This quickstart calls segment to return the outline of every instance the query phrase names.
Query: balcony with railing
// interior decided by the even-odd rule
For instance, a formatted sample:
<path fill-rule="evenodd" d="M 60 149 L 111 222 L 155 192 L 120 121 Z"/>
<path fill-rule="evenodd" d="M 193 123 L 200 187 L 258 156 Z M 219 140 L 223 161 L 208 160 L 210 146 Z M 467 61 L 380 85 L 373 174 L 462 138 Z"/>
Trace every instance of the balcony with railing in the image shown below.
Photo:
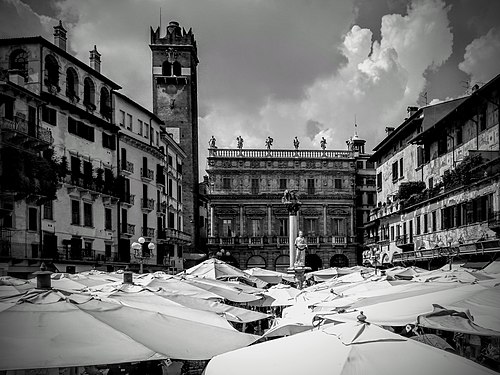
<path fill-rule="evenodd" d="M 403 251 L 408 250 L 412 250 L 414 249 L 414 245 L 413 238 L 410 238 L 410 236 L 405 234 L 396 237 L 396 246 L 403 250 Z"/>
<path fill-rule="evenodd" d="M 232 158 L 240 157 L 245 158 L 291 158 L 312 159 L 329 158 L 342 159 L 351 158 L 355 155 L 352 151 L 336 150 L 306 150 L 284 149 L 229 149 L 209 148 L 209 157 Z"/>
<path fill-rule="evenodd" d="M 142 236 L 149 238 L 154 238 L 155 234 L 155 228 L 147 227 L 141 227 L 141 230 Z"/>
<path fill-rule="evenodd" d="M 153 199 L 147 199 L 141 198 L 141 208 L 144 210 L 149 211 L 153 211 L 155 208 L 155 200 Z"/>
<path fill-rule="evenodd" d="M 133 206 L 135 203 L 135 195 L 129 194 L 125 194 L 122 198 L 122 203 L 128 206 Z"/>
<path fill-rule="evenodd" d="M 500 232 L 500 211 L 494 211 L 490 216 L 488 220 L 488 225 L 489 229 L 497 233 L 497 236 Z"/>
<path fill-rule="evenodd" d="M 154 171 L 150 169 L 148 169 L 140 168 L 140 172 L 141 178 L 143 181 L 151 182 L 154 178 Z"/>
<path fill-rule="evenodd" d="M 379 243 L 380 237 L 378 236 L 373 236 L 369 237 L 364 237 L 364 244 L 367 245 L 372 245 L 377 243 L 378 241 Z"/>
<path fill-rule="evenodd" d="M 346 246 L 348 242 L 348 240 L 346 236 L 341 236 L 336 235 L 332 236 L 332 246 Z"/>
<path fill-rule="evenodd" d="M 182 231 L 172 228 L 165 228 L 165 238 L 167 242 L 181 245 L 185 245 L 191 243 L 191 235 Z"/>
<path fill-rule="evenodd" d="M 134 164 L 131 162 L 126 160 L 122 160 L 121 165 L 121 172 L 124 174 L 128 175 L 134 173 Z"/>
<path fill-rule="evenodd" d="M 135 226 L 134 224 L 122 223 L 122 235 L 129 237 L 134 236 L 135 234 Z"/>
<path fill-rule="evenodd" d="M 77 173 L 71 173 L 62 179 L 66 184 L 70 185 L 67 189 L 77 188 L 85 190 L 91 193 L 93 192 L 107 195 L 118 198 L 120 194 L 117 187 L 114 182 L 107 181 L 94 178 L 93 175 L 88 175 Z"/>
<path fill-rule="evenodd" d="M 29 122 L 24 119 L 16 117 L 12 120 L 0 116 L 0 128 L 4 134 L 3 141 L 6 142 L 18 145 L 24 145 L 28 147 L 39 148 L 47 147 L 54 142 L 51 131 L 40 126 L 33 122 Z"/>

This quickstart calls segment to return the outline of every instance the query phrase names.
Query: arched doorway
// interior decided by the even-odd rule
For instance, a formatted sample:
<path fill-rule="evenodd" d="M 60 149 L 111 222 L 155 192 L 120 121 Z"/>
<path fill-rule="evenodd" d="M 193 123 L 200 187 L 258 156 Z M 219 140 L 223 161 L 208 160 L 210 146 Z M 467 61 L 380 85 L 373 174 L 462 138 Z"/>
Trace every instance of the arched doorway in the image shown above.
<path fill-rule="evenodd" d="M 266 262 L 264 258 L 262 256 L 258 255 L 252 255 L 247 261 L 246 265 L 246 269 L 257 268 L 261 268 L 265 269 L 266 267 Z"/>
<path fill-rule="evenodd" d="M 313 271 L 317 271 L 317 270 L 322 268 L 322 261 L 320 257 L 316 254 L 306 254 L 305 259 L 305 265 L 306 267 L 310 267 L 312 270 Z"/>
<path fill-rule="evenodd" d="M 276 258 L 274 266 L 275 266 L 275 270 L 279 272 L 286 272 L 290 265 L 289 262 L 290 262 L 289 257 L 288 255 L 281 255 Z"/>
<path fill-rule="evenodd" d="M 347 257 L 345 255 L 341 254 L 337 254 L 333 256 L 332 256 L 330 260 L 330 267 L 348 267 L 349 265 L 349 261 Z"/>

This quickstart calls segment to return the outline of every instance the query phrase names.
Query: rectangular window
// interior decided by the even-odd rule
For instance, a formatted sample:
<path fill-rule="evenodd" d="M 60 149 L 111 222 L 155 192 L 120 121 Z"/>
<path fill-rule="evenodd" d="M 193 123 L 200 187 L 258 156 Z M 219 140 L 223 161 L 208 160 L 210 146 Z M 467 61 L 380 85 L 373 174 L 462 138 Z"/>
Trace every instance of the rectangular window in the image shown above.
<path fill-rule="evenodd" d="M 110 208 L 105 208 L 105 229 L 108 230 L 112 230 L 112 209 Z"/>
<path fill-rule="evenodd" d="M 90 141 L 93 142 L 95 141 L 94 129 L 93 127 L 85 124 L 70 117 L 68 119 L 68 132 Z"/>
<path fill-rule="evenodd" d="M 116 148 L 116 146 L 115 137 L 112 135 L 108 135 L 107 133 L 103 132 L 102 135 L 102 143 L 103 147 L 113 150 L 117 149 Z"/>
<path fill-rule="evenodd" d="M 258 219 L 252 219 L 250 223 L 251 227 L 250 229 L 252 238 L 253 237 L 259 237 L 261 234 L 261 229 L 260 220 Z"/>
<path fill-rule="evenodd" d="M 315 180 L 313 179 L 307 179 L 307 194 L 315 194 Z"/>
<path fill-rule="evenodd" d="M 149 139 L 149 125 L 146 123 L 144 123 L 144 137 L 147 139 Z"/>
<path fill-rule="evenodd" d="M 446 134 L 442 134 L 442 135 L 438 137 L 438 156 L 440 156 L 446 153 L 447 153 L 448 149 L 446 148 L 448 147 L 447 142 L 447 136 Z"/>
<path fill-rule="evenodd" d="M 281 189 L 287 189 L 287 179 L 280 178 L 282 179 L 278 180 L 281 182 L 279 184 L 280 188 Z"/>
<path fill-rule="evenodd" d="M 335 189 L 342 189 L 342 180 L 337 178 L 335 179 L 334 180 L 334 185 Z"/>
<path fill-rule="evenodd" d="M 42 110 L 42 120 L 47 123 L 56 126 L 57 124 L 57 111 L 54 109 L 43 105 Z"/>
<path fill-rule="evenodd" d="M 120 126 L 125 127 L 125 112 L 122 110 L 120 110 L 119 123 Z"/>
<path fill-rule="evenodd" d="M 223 178 L 222 180 L 223 186 L 222 188 L 226 190 L 231 189 L 231 182 L 230 178 Z"/>
<path fill-rule="evenodd" d="M 437 231 L 437 211 L 433 211 L 431 214 L 432 220 L 432 231 L 435 232 Z"/>
<path fill-rule="evenodd" d="M 92 241 L 84 241 L 84 245 L 83 254 L 84 257 L 92 257 Z"/>
<path fill-rule="evenodd" d="M 485 130 L 487 127 L 487 106 L 485 105 L 480 109 L 479 120 L 479 129 L 481 132 Z"/>
<path fill-rule="evenodd" d="M 394 236 L 395 232 L 394 230 L 394 226 L 391 226 L 390 229 L 390 240 L 393 241 L 394 241 Z"/>
<path fill-rule="evenodd" d="M 159 146 L 159 137 L 160 139 L 159 133 L 160 132 L 156 131 L 156 146 Z"/>
<path fill-rule="evenodd" d="M 357 169 L 364 169 L 364 165 L 363 161 L 357 161 L 356 165 Z"/>
<path fill-rule="evenodd" d="M 377 175 L 377 190 L 381 190 L 382 188 L 382 172 L 379 172 Z"/>
<path fill-rule="evenodd" d="M 366 169 L 374 169 L 374 162 L 368 161 L 366 161 Z"/>
<path fill-rule="evenodd" d="M 13 120 L 14 114 L 14 101 L 6 101 L 4 107 L 4 117 L 9 120 Z"/>
<path fill-rule="evenodd" d="M 428 214 L 424 214 L 423 217 L 423 233 L 428 233 Z"/>
<path fill-rule="evenodd" d="M 93 226 L 93 221 L 92 204 L 90 203 L 85 202 L 83 203 L 84 215 L 84 226 L 91 227 Z"/>
<path fill-rule="evenodd" d="M 399 176 L 399 178 L 403 178 L 404 174 L 404 169 L 403 158 L 401 158 L 399 162 L 400 171 Z"/>
<path fill-rule="evenodd" d="M 29 207 L 28 210 L 28 230 L 33 231 L 37 231 L 38 229 L 38 209 L 35 207 Z"/>
<path fill-rule="evenodd" d="M 332 235 L 335 236 L 344 236 L 346 235 L 345 220 L 343 219 L 337 218 L 333 218 L 332 221 Z"/>
<path fill-rule="evenodd" d="M 304 229 L 303 231 L 306 236 L 315 236 L 317 233 L 317 224 L 318 220 L 315 218 L 305 218 L 304 221 Z"/>
<path fill-rule="evenodd" d="M 71 209 L 72 217 L 71 224 L 76 225 L 80 225 L 80 201 L 75 200 L 71 200 Z"/>
<path fill-rule="evenodd" d="M 252 179 L 251 182 L 251 194 L 258 194 L 259 192 L 259 179 Z"/>
<path fill-rule="evenodd" d="M 375 203 L 375 194 L 370 192 L 368 193 L 367 194 L 367 204 L 370 205 L 374 205 Z"/>
<path fill-rule="evenodd" d="M 127 129 L 131 131 L 132 131 L 133 127 L 133 119 L 132 115 L 127 113 Z"/>
<path fill-rule="evenodd" d="M 53 220 L 53 202 L 52 200 L 45 203 L 43 209 L 43 218 L 49 220 Z"/>
<path fill-rule="evenodd" d="M 433 177 L 430 177 L 428 181 L 428 188 L 431 189 L 433 188 Z"/>
<path fill-rule="evenodd" d="M 280 226 L 279 229 L 279 235 L 282 236 L 288 236 L 288 219 L 284 218 L 285 219 L 279 219 Z"/>
<path fill-rule="evenodd" d="M 232 237 L 233 235 L 232 223 L 232 219 L 223 219 L 222 224 L 222 236 L 225 237 Z"/>
<path fill-rule="evenodd" d="M 392 180 L 393 182 L 397 181 L 398 177 L 398 163 L 397 161 L 392 164 Z"/>
<path fill-rule="evenodd" d="M 457 145 L 461 145 L 463 142 L 463 131 L 461 126 L 459 126 L 456 131 L 456 143 Z"/>
<path fill-rule="evenodd" d="M 112 244 L 108 243 L 105 243 L 105 256 L 106 258 L 110 258 L 111 257 L 112 249 Z"/>
<path fill-rule="evenodd" d="M 139 119 L 137 120 L 138 124 L 138 134 L 142 136 L 143 134 L 143 124 L 142 120 Z"/>
<path fill-rule="evenodd" d="M 179 203 L 182 203 L 182 186 L 179 184 L 177 187 L 177 199 Z"/>

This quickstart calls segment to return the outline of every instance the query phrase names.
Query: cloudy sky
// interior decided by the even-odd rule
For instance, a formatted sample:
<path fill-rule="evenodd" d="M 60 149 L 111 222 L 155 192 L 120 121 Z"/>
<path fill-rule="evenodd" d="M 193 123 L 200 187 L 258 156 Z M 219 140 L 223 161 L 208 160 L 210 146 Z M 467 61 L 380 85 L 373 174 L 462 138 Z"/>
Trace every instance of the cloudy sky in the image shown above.
<path fill-rule="evenodd" d="M 161 8 L 163 26 L 175 19 L 186 29 L 193 28 L 198 44 L 199 66 L 199 121 L 201 174 L 206 164 L 208 139 L 214 134 L 218 147 L 235 147 L 238 134 L 244 138 L 246 147 L 263 147 L 267 135 L 274 137 L 274 148 L 292 148 L 294 135 L 299 137 L 302 148 L 319 148 L 321 136 L 327 139 L 329 149 L 345 149 L 345 140 L 353 134 L 355 117 L 360 137 L 367 139 L 367 151 L 383 139 L 385 126 L 398 126 L 405 117 L 407 106 L 420 105 L 434 101 L 461 96 L 476 82 L 486 82 L 500 72 L 500 1 L 481 0 L 90 0 L 0 0 L 0 37 L 41 35 L 52 41 L 52 28 L 60 18 L 68 30 L 69 50 L 84 61 L 88 61 L 89 51 L 95 43 L 102 54 L 102 72 L 123 87 L 122 91 L 151 110 L 151 57 L 149 47 L 149 26 L 158 27 Z"/>

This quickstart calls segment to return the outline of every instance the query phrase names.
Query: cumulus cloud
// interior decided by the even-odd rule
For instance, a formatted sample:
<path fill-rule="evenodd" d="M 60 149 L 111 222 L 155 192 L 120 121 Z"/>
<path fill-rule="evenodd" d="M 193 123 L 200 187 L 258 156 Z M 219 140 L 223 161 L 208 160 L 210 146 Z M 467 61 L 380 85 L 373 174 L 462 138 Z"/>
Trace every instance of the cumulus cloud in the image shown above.
<path fill-rule="evenodd" d="M 458 64 L 459 69 L 471 76 L 472 84 L 479 82 L 485 83 L 487 82 L 499 73 L 498 63 L 500 60 L 500 28 L 491 28 L 488 33 L 472 41 L 465 49 L 464 60 Z"/>
<path fill-rule="evenodd" d="M 55 21 L 49 17 L 37 14 L 27 5 L 18 0 L 0 0 L 0 12 L 1 16 L 0 25 L 0 35 L 3 37 L 7 37 L 11 38 L 15 37 L 41 35 L 51 40 L 52 33 L 53 31 L 51 27 L 55 25 Z"/>
<path fill-rule="evenodd" d="M 274 136 L 276 147 L 292 147 L 292 139 L 296 134 L 301 140 L 301 148 L 319 148 L 322 136 L 328 140 L 328 148 L 345 148 L 345 140 L 354 132 L 354 117 L 357 115 L 358 133 L 368 141 L 368 150 L 383 138 L 385 125 L 398 126 L 402 121 L 408 105 L 414 105 L 426 83 L 424 74 L 427 70 L 439 67 L 451 54 L 453 37 L 450 30 L 448 15 L 449 8 L 440 0 L 419 0 L 410 4 L 406 15 L 392 14 L 384 16 L 381 21 L 381 41 L 373 41 L 372 31 L 355 25 L 346 32 L 342 42 L 338 47 L 345 58 L 344 64 L 332 75 L 316 80 L 306 89 L 304 98 L 299 101 L 286 101 L 271 97 L 261 109 L 245 119 L 228 108 L 230 115 L 226 117 L 213 116 L 202 119 L 204 136 L 207 140 L 210 133 L 219 135 L 222 146 L 230 146 L 226 139 L 228 129 L 234 129 L 250 138 L 246 145 L 260 148 L 266 135 Z M 229 117 L 232 123 L 224 123 Z"/>

